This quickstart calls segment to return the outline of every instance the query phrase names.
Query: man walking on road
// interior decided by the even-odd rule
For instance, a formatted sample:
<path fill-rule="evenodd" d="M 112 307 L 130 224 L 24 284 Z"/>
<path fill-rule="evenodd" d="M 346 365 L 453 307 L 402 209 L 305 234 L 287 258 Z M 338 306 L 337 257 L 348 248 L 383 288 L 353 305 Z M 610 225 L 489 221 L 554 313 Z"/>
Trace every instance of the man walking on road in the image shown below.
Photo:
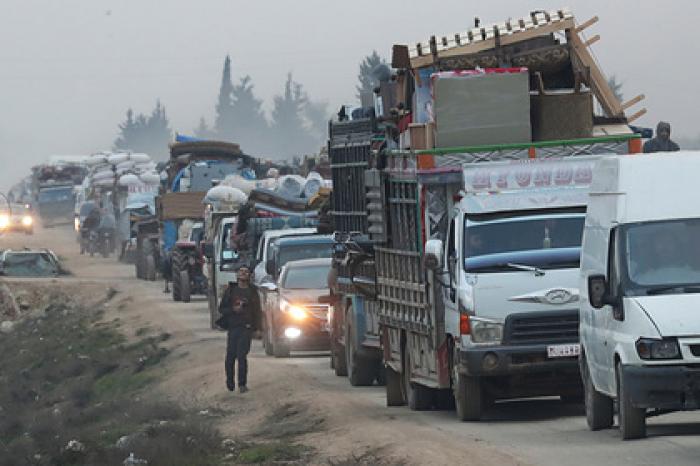
<path fill-rule="evenodd" d="M 238 284 L 230 283 L 227 288 L 222 298 L 219 309 L 222 316 L 216 324 L 228 331 L 227 346 L 225 363 L 226 385 L 229 391 L 235 391 L 234 374 L 234 367 L 237 360 L 238 365 L 238 382 L 240 394 L 248 391 L 247 384 L 247 356 L 250 350 L 253 332 L 259 328 L 261 319 L 261 307 L 257 291 L 251 283 L 251 273 L 249 267 L 241 266 L 237 273 Z"/>

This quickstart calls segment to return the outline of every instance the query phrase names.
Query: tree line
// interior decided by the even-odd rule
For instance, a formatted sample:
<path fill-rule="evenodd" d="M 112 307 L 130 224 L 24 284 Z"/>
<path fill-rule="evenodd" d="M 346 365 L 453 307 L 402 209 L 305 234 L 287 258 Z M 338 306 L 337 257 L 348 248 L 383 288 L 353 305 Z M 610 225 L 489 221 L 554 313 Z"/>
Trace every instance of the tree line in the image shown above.
<path fill-rule="evenodd" d="M 219 93 L 214 111 L 215 117 L 211 125 L 203 116 L 192 132 L 196 138 L 238 142 L 246 153 L 272 159 L 289 159 L 315 153 L 324 145 L 327 137 L 327 126 L 331 113 L 328 101 L 313 99 L 300 83 L 295 80 L 291 72 L 287 74 L 281 92 L 274 96 L 272 109 L 268 118 L 263 108 L 263 101 L 256 96 L 252 79 L 248 74 L 233 82 L 230 56 L 225 57 Z M 132 108 L 127 110 L 125 120 L 118 125 L 119 133 L 113 145 L 116 150 L 129 150 L 148 153 L 157 159 L 164 159 L 168 154 L 167 144 L 173 140 L 173 131 L 163 105 L 158 100 L 151 114 L 135 114 Z M 373 76 L 373 68 L 384 62 L 376 51 L 364 58 L 359 67 L 357 92 L 358 97 L 364 92 L 371 91 L 377 84 Z"/>

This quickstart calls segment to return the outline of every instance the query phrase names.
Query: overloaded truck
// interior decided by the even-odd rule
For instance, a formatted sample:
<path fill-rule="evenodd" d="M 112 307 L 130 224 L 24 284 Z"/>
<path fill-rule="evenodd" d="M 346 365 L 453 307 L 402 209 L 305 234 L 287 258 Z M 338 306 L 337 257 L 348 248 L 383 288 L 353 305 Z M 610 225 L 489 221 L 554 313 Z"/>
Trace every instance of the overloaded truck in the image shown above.
<path fill-rule="evenodd" d="M 621 103 L 616 100 L 580 40 L 572 14 L 558 10 L 508 22 L 507 32 L 494 25 L 456 41 L 434 39 L 413 49 L 395 45 L 392 62 L 396 68 L 378 86 L 375 108 L 358 112 L 330 125 L 329 152 L 335 188 L 333 210 L 336 243 L 332 284 L 332 352 L 336 373 L 347 373 L 353 385 L 366 385 L 385 378 L 387 405 L 407 404 L 414 410 L 454 402 L 461 420 L 478 420 L 489 403 L 498 399 L 557 394 L 568 400 L 583 398 L 577 362 L 579 351 L 577 281 L 582 230 L 593 156 L 634 153 L 641 149 L 640 138 L 629 126 Z M 594 116 L 594 97 L 605 115 Z M 553 36 L 556 31 L 565 32 L 566 44 Z"/>
<path fill-rule="evenodd" d="M 202 201 L 207 191 L 217 182 L 232 174 L 255 173 L 255 159 L 243 153 L 237 144 L 215 141 L 186 141 L 170 144 L 171 157 L 165 169 L 164 187 L 156 202 L 156 216 L 142 219 L 137 223 L 137 241 L 136 266 L 137 274 L 148 279 L 155 279 L 154 267 L 161 272 L 166 281 L 172 281 L 172 294 L 175 301 L 188 301 L 191 294 L 207 294 L 208 287 L 204 273 L 204 259 L 201 248 L 201 237 L 193 236 L 193 225 L 204 220 L 205 207 Z"/>
<path fill-rule="evenodd" d="M 53 162 L 33 167 L 32 179 L 33 203 L 44 226 L 53 226 L 73 223 L 75 203 L 74 190 L 82 181 L 86 174 L 86 167 L 80 162 L 51 161 Z"/>

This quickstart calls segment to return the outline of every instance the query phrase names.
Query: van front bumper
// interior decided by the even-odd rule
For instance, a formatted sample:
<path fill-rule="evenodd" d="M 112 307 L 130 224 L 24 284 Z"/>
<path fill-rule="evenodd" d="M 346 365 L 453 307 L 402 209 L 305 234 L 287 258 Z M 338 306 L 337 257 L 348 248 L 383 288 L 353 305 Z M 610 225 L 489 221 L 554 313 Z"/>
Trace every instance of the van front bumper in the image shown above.
<path fill-rule="evenodd" d="M 666 410 L 695 410 L 700 409 L 700 367 L 675 366 L 622 366 L 622 376 L 625 380 L 625 385 L 629 390 L 628 395 L 633 406 L 640 408 L 652 408 Z"/>

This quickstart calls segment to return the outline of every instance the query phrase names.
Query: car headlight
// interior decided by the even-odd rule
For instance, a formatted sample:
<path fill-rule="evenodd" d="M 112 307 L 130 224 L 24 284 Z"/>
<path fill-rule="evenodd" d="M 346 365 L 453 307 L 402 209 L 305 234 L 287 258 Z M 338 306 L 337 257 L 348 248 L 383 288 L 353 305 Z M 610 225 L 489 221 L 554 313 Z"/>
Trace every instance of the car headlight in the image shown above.
<path fill-rule="evenodd" d="M 1 215 L 0 216 L 0 229 L 8 228 L 10 220 L 8 215 L 3 215 L 5 214 Z"/>
<path fill-rule="evenodd" d="M 293 319 L 298 320 L 305 320 L 308 316 L 308 312 L 303 307 L 296 305 L 292 304 L 284 299 L 280 301 L 280 310 L 290 315 Z"/>
<path fill-rule="evenodd" d="M 494 344 L 501 343 L 503 335 L 503 324 L 498 322 L 474 317 L 470 317 L 470 331 L 472 342 L 477 343 L 492 343 Z"/>
<path fill-rule="evenodd" d="M 22 225 L 26 227 L 32 226 L 33 222 L 33 218 L 31 216 L 25 215 L 22 219 Z"/>
<path fill-rule="evenodd" d="M 680 349 L 677 340 L 674 338 L 668 338 L 659 340 L 642 338 L 636 341 L 636 349 L 641 359 L 648 360 L 656 360 L 679 359 L 681 358 Z"/>

